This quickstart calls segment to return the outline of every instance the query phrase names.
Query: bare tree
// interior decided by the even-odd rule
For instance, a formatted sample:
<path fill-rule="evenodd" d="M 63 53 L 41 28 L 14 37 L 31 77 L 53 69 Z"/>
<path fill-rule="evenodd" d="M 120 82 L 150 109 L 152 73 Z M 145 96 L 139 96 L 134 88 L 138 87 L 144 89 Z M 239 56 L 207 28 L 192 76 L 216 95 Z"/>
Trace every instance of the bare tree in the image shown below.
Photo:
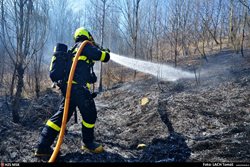
<path fill-rule="evenodd" d="M 239 53 L 240 49 L 241 41 L 242 40 L 238 37 L 240 32 L 242 28 L 241 28 L 244 23 L 243 23 L 245 19 L 245 15 L 246 14 L 242 14 L 243 9 L 243 5 L 238 5 L 240 4 L 242 4 L 237 1 L 230 0 L 230 15 L 229 19 L 230 19 L 229 25 L 230 29 L 229 37 L 231 44 L 233 47 L 236 53 Z M 243 15 L 243 17 L 241 16 Z"/>
<path fill-rule="evenodd" d="M 140 49 L 140 53 L 143 53 L 143 50 L 148 50 L 148 53 L 145 54 L 148 55 L 146 59 L 152 61 L 154 56 L 153 56 L 155 53 L 157 62 L 159 58 L 158 53 L 159 48 L 159 44 L 160 30 L 159 32 L 160 26 L 159 27 L 160 17 L 160 5 L 161 5 L 159 0 L 150 2 L 152 3 L 147 9 L 144 14 L 145 15 L 147 16 L 144 20 L 140 19 L 141 21 L 140 38 L 139 37 L 140 43 L 140 45 L 143 47 Z M 148 24 L 145 26 L 142 25 L 146 23 Z"/>
<path fill-rule="evenodd" d="M 247 2 L 247 0 L 239 0 L 239 2 L 247 8 L 250 13 L 250 1 Z"/>
<path fill-rule="evenodd" d="M 206 2 L 206 9 L 207 9 L 205 13 L 205 19 L 201 13 L 200 15 L 205 23 L 204 25 L 208 34 L 215 42 L 218 46 L 219 43 L 217 39 L 217 28 L 219 24 L 218 24 L 220 16 L 222 6 L 222 2 L 223 1 L 219 0 L 217 4 L 216 1 L 209 3 L 209 1 Z M 209 8 L 211 9 L 208 9 Z"/>
<path fill-rule="evenodd" d="M 170 43 L 171 41 L 171 46 L 173 46 L 174 50 L 174 62 L 175 68 L 177 65 L 177 58 L 179 54 L 180 50 L 179 50 L 180 32 L 181 11 L 181 7 L 183 3 L 183 0 L 176 0 L 178 1 L 174 1 L 171 10 L 172 10 L 171 13 L 172 14 L 170 19 L 171 27 L 171 38 Z"/>
<path fill-rule="evenodd" d="M 53 0 L 51 6 L 52 10 L 50 12 L 50 18 L 49 18 L 51 23 L 50 26 L 50 34 L 51 38 L 50 39 L 53 46 L 57 43 L 59 42 L 67 44 L 73 44 L 73 34 L 74 30 L 80 26 L 80 19 L 81 15 L 76 13 L 72 10 L 72 7 L 69 0 Z M 81 12 L 80 10 L 79 13 Z"/>
<path fill-rule="evenodd" d="M 123 24 L 126 30 L 126 32 L 122 32 L 122 33 L 127 36 L 123 36 L 126 38 L 129 38 L 128 43 L 132 50 L 132 51 L 134 58 L 137 58 L 137 54 L 138 38 L 139 23 L 140 17 L 139 19 L 140 4 L 141 0 L 131 0 L 133 1 L 124 0 L 123 3 L 124 6 L 120 7 L 120 10 L 124 18 L 124 20 Z M 136 70 L 134 73 L 134 80 L 136 77 Z M 130 39 L 132 39 L 132 42 L 129 41 L 131 41 Z"/>
<path fill-rule="evenodd" d="M 14 67 L 13 78 L 13 86 L 16 79 L 17 81 L 15 87 L 16 91 L 12 103 L 12 113 L 14 122 L 19 122 L 19 116 L 18 111 L 20 107 L 20 101 L 24 85 L 24 78 L 25 70 L 30 62 L 32 61 L 35 54 L 43 47 L 44 42 L 44 34 L 40 34 L 39 40 L 35 40 L 31 37 L 34 35 L 34 24 L 38 22 L 39 23 L 37 19 L 34 14 L 34 4 L 32 0 L 13 0 L 4 2 L 6 6 L 3 5 L 2 11 L 10 17 L 7 22 L 5 15 L 2 15 L 1 19 L 2 21 L 2 29 L 4 30 L 4 34 L 1 35 L 1 39 L 11 61 Z M 39 24 L 39 27 L 42 28 L 45 24 Z M 39 3 L 39 1 L 35 1 L 35 3 Z M 41 7 L 40 10 L 44 10 Z"/>
<path fill-rule="evenodd" d="M 105 20 L 107 8 L 107 1 L 109 0 L 101 0 L 101 7 L 102 11 L 101 20 L 101 47 L 103 47 L 104 38 L 105 32 Z M 103 90 L 103 66 L 101 61 L 100 63 L 100 70 L 99 85 L 99 92 L 102 92 Z"/>
<path fill-rule="evenodd" d="M 99 43 L 100 47 L 104 47 L 103 45 L 108 41 L 105 41 L 108 36 L 107 34 L 108 30 L 106 30 L 106 27 L 108 19 L 107 17 L 110 11 L 109 9 L 112 2 L 113 1 L 105 0 L 95 0 L 89 2 L 88 6 L 92 8 L 90 8 L 85 9 L 88 11 L 89 16 L 87 17 L 88 21 L 85 26 L 89 26 L 93 35 L 94 35 L 96 42 Z M 97 65 L 99 65 L 99 73 L 98 88 L 99 92 L 102 92 L 103 90 L 103 64 L 101 63 Z"/>
<path fill-rule="evenodd" d="M 0 71 L 0 82 L 1 83 L 3 83 L 5 70 L 5 59 L 6 55 L 4 47 L 1 41 L 0 46 L 0 51 L 1 55 L 0 64 L 1 64 Z M 1 0 L 0 3 L 1 3 L 0 5 L 1 5 L 0 7 L 1 19 L 4 15 L 3 4 L 3 0 Z M 0 33 L 1 37 L 3 35 L 4 31 L 3 26 L 1 26 Z M 0 89 L 2 85 L 0 84 Z"/>
<path fill-rule="evenodd" d="M 248 17 L 248 15 L 247 8 L 250 12 L 250 9 L 248 5 L 247 4 L 246 0 L 240 0 L 240 1 L 245 7 L 243 11 L 243 16 L 244 16 L 243 20 L 242 29 L 241 46 L 241 54 L 243 58 L 244 56 L 244 45 L 245 33 L 246 25 Z"/>

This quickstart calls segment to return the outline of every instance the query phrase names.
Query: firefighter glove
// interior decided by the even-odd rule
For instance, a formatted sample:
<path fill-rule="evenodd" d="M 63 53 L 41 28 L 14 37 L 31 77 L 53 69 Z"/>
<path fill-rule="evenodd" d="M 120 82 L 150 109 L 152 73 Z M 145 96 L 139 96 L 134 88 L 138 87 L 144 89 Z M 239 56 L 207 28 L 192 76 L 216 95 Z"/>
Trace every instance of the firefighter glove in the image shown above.
<path fill-rule="evenodd" d="M 95 83 L 97 80 L 97 78 L 94 72 L 91 72 L 90 75 L 90 79 L 89 83 Z"/>
<path fill-rule="evenodd" d="M 103 51 L 110 53 L 110 51 L 107 47 L 106 49 L 103 49 Z"/>
<path fill-rule="evenodd" d="M 91 95 L 92 98 L 95 98 L 97 95 L 96 91 L 95 93 L 94 91 Z"/>
<path fill-rule="evenodd" d="M 105 50 L 105 57 L 102 62 L 108 62 L 110 60 L 110 56 L 109 52 L 106 52 Z"/>

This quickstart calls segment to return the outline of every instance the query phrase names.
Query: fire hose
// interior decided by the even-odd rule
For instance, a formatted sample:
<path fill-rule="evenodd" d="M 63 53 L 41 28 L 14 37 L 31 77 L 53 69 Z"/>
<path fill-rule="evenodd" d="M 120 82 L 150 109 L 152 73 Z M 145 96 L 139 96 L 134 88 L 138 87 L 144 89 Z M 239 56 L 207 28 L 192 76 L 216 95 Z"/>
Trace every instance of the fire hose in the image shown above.
<path fill-rule="evenodd" d="M 56 145 L 56 146 L 48 162 L 51 163 L 55 162 L 56 158 L 58 154 L 62 143 L 63 143 L 63 139 L 65 132 L 68 116 L 68 112 L 70 100 L 72 84 L 73 79 L 75 71 L 78 61 L 78 59 L 83 49 L 86 45 L 88 43 L 93 44 L 89 41 L 84 41 L 80 46 L 75 56 L 73 63 L 71 67 L 69 76 L 68 81 L 66 94 L 64 106 L 64 109 L 62 121 L 61 128 L 58 139 Z"/>

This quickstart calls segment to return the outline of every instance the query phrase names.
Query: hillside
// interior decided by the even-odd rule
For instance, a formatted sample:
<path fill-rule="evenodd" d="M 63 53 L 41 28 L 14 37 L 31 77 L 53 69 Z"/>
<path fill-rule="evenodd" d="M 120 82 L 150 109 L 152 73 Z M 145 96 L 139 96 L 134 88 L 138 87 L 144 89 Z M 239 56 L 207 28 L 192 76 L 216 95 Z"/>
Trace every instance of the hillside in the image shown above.
<path fill-rule="evenodd" d="M 96 155 L 86 152 L 80 151 L 81 137 L 80 115 L 78 112 L 78 124 L 74 124 L 74 118 L 69 122 L 67 132 L 61 150 L 63 154 L 58 159 L 59 162 L 181 162 L 213 161 L 226 162 L 230 161 L 237 162 L 248 162 L 250 157 L 250 52 L 244 58 L 229 51 L 225 51 L 215 55 L 208 56 L 208 61 L 202 65 L 200 84 L 196 84 L 195 80 L 189 80 L 183 79 L 176 82 L 170 82 L 158 81 L 154 78 L 149 77 L 148 79 L 117 85 L 111 89 L 102 93 L 95 99 L 98 110 L 98 119 L 96 125 L 96 140 L 104 144 L 106 152 Z M 0 98 L 0 151 L 1 161 L 8 162 L 46 162 L 45 159 L 38 159 L 33 157 L 34 147 L 44 123 L 52 113 L 56 112 L 60 99 L 56 91 L 48 89 L 38 101 L 30 99 L 23 99 L 21 111 L 22 119 L 22 125 L 10 123 L 11 115 L 8 106 L 4 97 Z M 148 98 L 149 102 L 143 106 L 139 103 L 144 96 Z M 145 149 L 137 149 L 138 144 L 146 144 Z"/>

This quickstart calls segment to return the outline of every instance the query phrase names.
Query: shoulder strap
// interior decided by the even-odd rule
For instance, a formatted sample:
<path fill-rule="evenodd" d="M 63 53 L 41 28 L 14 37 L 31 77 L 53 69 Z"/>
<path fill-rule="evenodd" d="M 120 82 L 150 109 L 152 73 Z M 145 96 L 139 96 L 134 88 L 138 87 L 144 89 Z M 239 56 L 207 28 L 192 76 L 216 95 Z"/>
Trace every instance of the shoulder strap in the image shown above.
<path fill-rule="evenodd" d="M 78 44 L 79 43 L 75 43 L 73 47 L 69 50 L 68 51 L 69 53 L 73 53 L 73 51 L 77 48 Z"/>

